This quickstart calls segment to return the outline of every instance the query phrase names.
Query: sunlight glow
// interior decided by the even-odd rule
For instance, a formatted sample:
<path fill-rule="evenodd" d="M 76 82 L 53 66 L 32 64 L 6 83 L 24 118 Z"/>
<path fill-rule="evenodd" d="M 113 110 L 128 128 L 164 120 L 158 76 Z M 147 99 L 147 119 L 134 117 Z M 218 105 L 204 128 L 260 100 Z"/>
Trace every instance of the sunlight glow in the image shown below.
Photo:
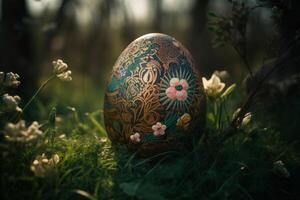
<path fill-rule="evenodd" d="M 34 17 L 38 17 L 44 14 L 45 11 L 56 11 L 60 6 L 62 2 L 62 0 L 26 0 L 27 7 L 30 14 Z"/>
<path fill-rule="evenodd" d="M 149 1 L 147 0 L 125 0 L 126 9 L 128 10 L 129 16 L 133 18 L 136 21 L 146 21 L 149 16 Z"/>

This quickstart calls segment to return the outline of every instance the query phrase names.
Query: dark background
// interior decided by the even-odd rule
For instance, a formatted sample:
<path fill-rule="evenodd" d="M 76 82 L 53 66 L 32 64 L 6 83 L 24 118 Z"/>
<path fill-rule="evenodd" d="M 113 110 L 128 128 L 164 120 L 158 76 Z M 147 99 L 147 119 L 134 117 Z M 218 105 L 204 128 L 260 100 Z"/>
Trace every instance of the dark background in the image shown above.
<path fill-rule="evenodd" d="M 231 81 L 241 80 L 247 73 L 242 65 L 239 57 L 231 47 L 213 48 L 211 43 L 212 35 L 207 29 L 207 11 L 211 10 L 218 14 L 225 15 L 230 12 L 230 4 L 224 0 L 150 0 L 40 0 L 1 0 L 1 12 L 0 19 L 1 25 L 0 38 L 1 52 L 0 63 L 1 71 L 12 71 L 20 75 L 22 84 L 18 91 L 25 99 L 32 94 L 38 83 L 46 77 L 52 70 L 51 61 L 60 57 L 69 65 L 73 72 L 73 83 L 57 84 L 50 87 L 44 95 L 48 97 L 55 97 L 56 101 L 72 105 L 82 105 L 88 110 L 101 106 L 102 92 L 106 77 L 117 58 L 130 42 L 142 35 L 153 32 L 160 32 L 173 36 L 189 49 L 196 61 L 203 75 L 207 77 L 215 70 L 227 70 L 231 76 Z M 266 47 L 267 39 L 273 30 L 273 23 L 271 17 L 271 10 L 267 8 L 260 8 L 251 14 L 247 27 L 248 55 L 253 66 L 258 67 L 267 59 Z M 248 1 L 251 6 L 256 1 Z"/>

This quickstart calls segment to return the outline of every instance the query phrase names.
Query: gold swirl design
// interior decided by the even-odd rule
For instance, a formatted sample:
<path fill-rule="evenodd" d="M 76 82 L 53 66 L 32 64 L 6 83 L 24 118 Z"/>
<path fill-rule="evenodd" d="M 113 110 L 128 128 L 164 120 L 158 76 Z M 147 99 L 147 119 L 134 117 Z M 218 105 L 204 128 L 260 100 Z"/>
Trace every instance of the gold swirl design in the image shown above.
<path fill-rule="evenodd" d="M 158 62 L 154 60 L 150 60 L 149 62 L 146 62 L 145 67 L 141 68 L 139 72 L 139 77 L 141 77 L 144 83 L 145 82 L 147 84 L 154 84 L 157 79 L 160 72 L 160 67 L 161 69 L 159 62 Z"/>
<path fill-rule="evenodd" d="M 126 93 L 126 97 L 127 99 L 131 99 L 136 96 L 138 95 L 143 91 L 140 89 L 144 87 L 144 84 L 139 77 L 135 75 L 136 76 L 130 76 L 126 77 L 126 78 L 125 82 L 127 86 Z"/>
<path fill-rule="evenodd" d="M 129 65 L 135 62 L 134 59 L 135 58 L 143 54 L 148 50 L 149 46 L 151 43 L 151 41 L 147 40 L 137 40 L 133 42 L 121 53 L 121 54 L 117 60 L 113 68 L 113 72 L 116 74 L 120 75 L 120 69 L 123 65 L 125 68 Z"/>
<path fill-rule="evenodd" d="M 173 115 L 173 113 L 170 114 L 161 100 L 162 81 L 167 75 L 168 70 L 175 70 L 169 66 L 175 63 L 179 66 L 179 56 L 184 56 L 190 65 L 191 70 L 186 72 L 189 78 L 188 72 L 197 74 L 193 60 L 188 52 L 181 44 L 171 37 L 160 34 L 155 34 L 154 37 L 146 37 L 140 38 L 131 43 L 121 54 L 117 60 L 113 68 L 112 73 L 109 79 L 109 90 L 107 89 L 105 96 L 104 116 L 106 128 L 109 136 L 112 141 L 118 141 L 126 143 L 130 146 L 134 144 L 128 142 L 131 134 L 138 132 L 142 139 L 148 134 L 152 133 L 152 126 L 158 122 L 162 122 L 169 115 Z M 199 120 L 199 113 L 204 116 L 205 107 L 203 95 L 200 94 L 202 90 L 201 82 L 195 84 L 200 88 L 194 89 L 197 91 L 193 96 L 190 103 L 187 105 L 190 109 L 191 119 L 196 119 L 190 122 L 190 126 L 196 126 Z M 151 140 L 141 145 L 140 150 L 145 152 L 155 150 L 160 151 L 159 148 L 164 148 L 168 149 L 172 143 L 176 148 L 182 143 L 172 136 L 163 140 L 156 141 Z M 182 115 L 183 108 L 179 107 L 178 111 L 174 111 L 176 118 L 176 113 Z M 175 125 L 177 120 L 175 117 Z"/>

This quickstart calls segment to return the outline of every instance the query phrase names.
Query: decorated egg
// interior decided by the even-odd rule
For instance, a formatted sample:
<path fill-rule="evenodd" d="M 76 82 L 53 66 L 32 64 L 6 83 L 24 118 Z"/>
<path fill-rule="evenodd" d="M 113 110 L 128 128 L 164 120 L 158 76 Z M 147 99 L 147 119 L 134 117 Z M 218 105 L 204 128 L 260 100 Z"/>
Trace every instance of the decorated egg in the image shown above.
<path fill-rule="evenodd" d="M 117 142 L 126 144 L 129 149 L 137 151 L 138 155 L 145 157 L 150 156 L 168 151 L 180 150 L 189 145 L 191 140 L 199 137 L 204 125 L 206 110 L 205 112 L 206 104 L 202 84 L 200 80 L 200 76 L 193 59 L 188 51 L 175 39 L 167 35 L 156 33 L 152 33 L 140 37 L 134 41 L 121 53 L 114 66 L 106 86 L 104 106 L 104 116 L 106 129 L 109 137 L 112 142 Z"/>

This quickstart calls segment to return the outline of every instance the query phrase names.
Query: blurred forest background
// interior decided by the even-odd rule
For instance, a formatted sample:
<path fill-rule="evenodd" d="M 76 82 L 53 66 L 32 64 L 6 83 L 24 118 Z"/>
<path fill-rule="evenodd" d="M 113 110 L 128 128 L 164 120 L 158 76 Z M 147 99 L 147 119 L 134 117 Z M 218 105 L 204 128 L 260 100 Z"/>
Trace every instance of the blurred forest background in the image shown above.
<path fill-rule="evenodd" d="M 215 70 L 227 70 L 231 76 L 231 81 L 240 81 L 247 73 L 241 65 L 241 60 L 232 47 L 212 48 L 212 35 L 207 28 L 207 12 L 211 10 L 218 14 L 225 15 L 231 11 L 230 2 L 222 0 L 112 0 L 4 0 L 0 0 L 0 44 L 1 48 L 0 57 L 0 63 L 1 71 L 12 71 L 20 75 L 22 83 L 17 92 L 26 100 L 41 81 L 52 70 L 51 61 L 61 57 L 72 69 L 74 82 L 64 84 L 52 84 L 43 94 L 43 100 L 54 99 L 53 104 L 61 104 L 77 106 L 85 112 L 102 107 L 103 90 L 106 78 L 117 58 L 130 42 L 142 35 L 153 32 L 161 32 L 173 36 L 189 49 L 196 61 L 203 76 L 209 76 Z M 254 11 L 249 17 L 246 34 L 248 44 L 247 49 L 249 59 L 252 65 L 257 67 L 266 60 L 267 56 L 268 39 L 274 31 L 274 26 L 271 16 L 271 9 L 262 7 Z M 257 1 L 248 0 L 249 5 L 254 4 Z"/>

